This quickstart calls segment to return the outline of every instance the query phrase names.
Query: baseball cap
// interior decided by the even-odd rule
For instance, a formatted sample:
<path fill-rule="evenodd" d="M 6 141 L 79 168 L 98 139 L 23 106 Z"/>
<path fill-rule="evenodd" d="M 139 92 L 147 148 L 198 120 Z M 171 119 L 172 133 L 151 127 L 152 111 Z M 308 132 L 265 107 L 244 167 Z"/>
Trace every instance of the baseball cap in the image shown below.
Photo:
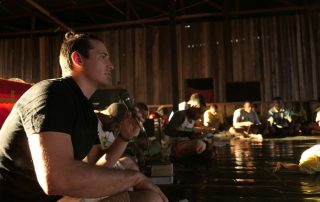
<path fill-rule="evenodd" d="M 105 110 L 99 112 L 105 115 L 110 116 L 118 122 L 121 122 L 125 115 L 127 111 L 127 107 L 123 104 L 119 103 L 112 103 L 112 104 L 108 106 Z"/>

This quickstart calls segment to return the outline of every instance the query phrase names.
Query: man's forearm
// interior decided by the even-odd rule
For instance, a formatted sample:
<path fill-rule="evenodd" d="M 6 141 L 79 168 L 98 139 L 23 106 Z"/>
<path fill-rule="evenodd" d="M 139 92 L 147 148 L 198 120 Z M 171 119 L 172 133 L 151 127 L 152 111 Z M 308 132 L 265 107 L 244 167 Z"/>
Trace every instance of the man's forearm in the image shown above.
<path fill-rule="evenodd" d="M 88 197 L 86 198 L 94 197 L 98 197 L 112 195 L 124 191 L 133 186 L 145 177 L 141 173 L 133 171 L 126 171 L 103 167 L 96 166 L 87 164 L 80 161 L 74 161 L 68 168 L 61 170 L 55 174 L 59 180 L 59 182 L 56 182 L 55 188 L 51 194 L 68 196 L 75 197 Z"/>
<path fill-rule="evenodd" d="M 122 140 L 122 139 L 118 137 L 113 143 L 106 151 L 106 155 L 104 155 L 102 159 L 99 160 L 97 164 L 109 167 L 112 167 L 121 157 L 126 148 L 128 144 L 129 143 Z"/>

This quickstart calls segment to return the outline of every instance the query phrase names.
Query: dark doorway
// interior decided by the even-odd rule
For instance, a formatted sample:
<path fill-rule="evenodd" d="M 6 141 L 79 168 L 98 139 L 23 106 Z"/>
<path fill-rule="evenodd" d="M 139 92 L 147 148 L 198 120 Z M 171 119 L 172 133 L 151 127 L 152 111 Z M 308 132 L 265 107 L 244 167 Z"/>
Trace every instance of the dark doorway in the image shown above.
<path fill-rule="evenodd" d="M 252 81 L 254 82 L 235 82 L 227 83 L 226 86 L 226 101 L 228 102 L 232 102 L 251 101 L 261 101 L 260 84 L 260 82 L 256 81 Z"/>

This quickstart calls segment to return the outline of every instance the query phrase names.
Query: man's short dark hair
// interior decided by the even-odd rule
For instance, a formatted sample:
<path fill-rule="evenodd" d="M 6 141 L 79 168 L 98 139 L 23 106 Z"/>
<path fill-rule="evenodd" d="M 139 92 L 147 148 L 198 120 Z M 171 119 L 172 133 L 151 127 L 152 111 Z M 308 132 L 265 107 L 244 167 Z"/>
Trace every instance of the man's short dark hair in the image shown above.
<path fill-rule="evenodd" d="M 102 40 L 95 36 L 91 34 L 85 33 L 77 33 L 69 32 L 65 34 L 65 37 L 60 49 L 60 51 L 59 60 L 63 75 L 69 75 L 72 70 L 71 58 L 71 54 L 75 51 L 76 51 L 84 57 L 87 58 L 89 57 L 89 50 L 93 48 L 90 42 L 90 40 L 95 40 L 102 41 Z"/>
<path fill-rule="evenodd" d="M 212 104 L 211 103 L 210 108 L 213 108 L 218 109 L 218 108 L 217 104 Z"/>
<path fill-rule="evenodd" d="M 189 102 L 195 102 L 199 103 L 200 106 L 205 107 L 206 107 L 206 104 L 205 99 L 203 95 L 199 93 L 193 93 L 190 97 Z"/>
<path fill-rule="evenodd" d="M 271 100 L 276 101 L 282 101 L 282 97 L 278 96 L 275 97 Z"/>

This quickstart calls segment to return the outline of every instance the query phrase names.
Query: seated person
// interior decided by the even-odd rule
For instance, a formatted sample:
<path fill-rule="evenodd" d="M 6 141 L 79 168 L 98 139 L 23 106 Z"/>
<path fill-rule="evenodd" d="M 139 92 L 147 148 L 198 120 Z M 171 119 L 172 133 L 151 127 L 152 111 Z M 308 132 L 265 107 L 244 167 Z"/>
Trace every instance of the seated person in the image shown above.
<path fill-rule="evenodd" d="M 318 135 L 320 134 L 320 108 L 318 108 L 316 109 L 315 118 L 315 123 L 311 123 L 309 126 L 309 127 L 311 130 L 311 134 Z"/>
<path fill-rule="evenodd" d="M 141 173 L 137 171 L 108 168 L 84 162 L 83 159 L 88 156 L 93 146 L 100 143 L 97 132 L 98 122 L 97 117 L 89 100 L 93 93 L 98 89 L 112 83 L 112 72 L 114 67 L 109 58 L 109 52 L 103 41 L 95 36 L 83 33 L 77 33 L 68 32 L 61 46 L 59 59 L 63 77 L 55 79 L 44 80 L 34 85 L 18 100 L 6 120 L 0 131 L 0 198 L 2 202 L 15 201 L 25 201 L 40 202 L 57 201 L 64 196 L 80 198 L 94 198 L 103 197 L 100 201 L 110 201 L 122 193 L 124 201 L 168 201 L 160 189 L 151 182 Z M 126 147 L 128 140 L 140 129 L 135 118 L 140 118 L 140 114 L 133 118 L 131 113 L 127 113 L 121 125 L 121 138 L 117 138 L 121 147 Z M 133 186 L 133 192 L 126 191 Z"/>
<path fill-rule="evenodd" d="M 164 131 L 167 136 L 175 137 L 177 142 L 175 149 L 175 153 L 176 157 L 184 157 L 189 156 L 198 155 L 204 152 L 207 147 L 195 125 L 196 120 L 200 119 L 203 114 L 205 108 L 205 104 L 204 100 L 199 100 L 191 104 L 188 109 L 180 111 L 175 112 L 172 118 L 169 122 Z"/>
<path fill-rule="evenodd" d="M 141 131 L 139 133 L 135 134 L 133 138 L 130 142 L 126 151 L 127 154 L 135 156 L 138 160 L 140 166 L 144 165 L 146 160 L 150 159 L 155 158 L 160 155 L 161 151 L 161 147 L 160 140 L 156 139 L 156 137 L 150 135 L 153 135 L 151 134 L 146 134 Z M 144 121 L 145 126 L 145 122 L 148 118 L 149 114 L 149 109 L 147 105 L 142 102 L 138 102 L 134 104 L 134 105 L 137 111 L 142 114 L 142 117 Z M 146 133 L 150 132 L 152 133 L 155 131 L 148 131 L 147 129 Z"/>
<path fill-rule="evenodd" d="M 260 111 L 257 103 L 253 103 L 252 106 L 252 111 L 256 112 L 256 114 L 257 114 L 259 119 L 260 119 L 261 113 Z"/>
<path fill-rule="evenodd" d="M 185 110 L 189 108 L 190 106 L 195 104 L 200 101 L 201 101 L 201 102 L 205 100 L 202 94 L 198 93 L 193 93 L 190 97 L 188 102 L 184 101 L 180 103 L 179 102 L 178 109 L 180 111 Z M 169 121 L 170 121 L 174 113 L 173 111 L 172 111 L 169 117 Z"/>
<path fill-rule="evenodd" d="M 159 106 L 156 111 L 152 113 L 149 115 L 149 119 L 153 119 L 157 118 L 160 119 L 160 128 L 163 129 L 166 124 L 167 126 L 169 117 L 169 112 L 168 108 L 167 108 L 164 106 Z"/>
<path fill-rule="evenodd" d="M 320 172 L 320 145 L 315 145 L 308 149 L 303 152 L 300 159 L 299 164 L 291 163 L 277 162 L 277 164 L 275 168 L 274 167 L 274 172 L 279 172 L 280 170 L 287 169 L 296 172 L 306 174 L 312 174 L 318 172 Z"/>
<path fill-rule="evenodd" d="M 99 119 L 98 126 L 98 135 L 100 140 L 100 144 L 94 145 L 89 154 L 91 154 L 86 157 L 85 161 L 89 163 L 95 163 L 98 165 L 109 167 L 115 167 L 124 169 L 139 170 L 139 169 L 135 162 L 128 156 L 124 157 L 122 155 L 126 147 L 120 146 L 118 139 L 124 138 L 120 134 L 120 126 L 122 121 L 126 115 L 127 111 L 127 107 L 123 104 L 117 103 L 112 103 L 106 110 L 100 111 L 97 115 Z"/>
<path fill-rule="evenodd" d="M 258 117 L 257 113 L 252 110 L 252 103 L 248 101 L 246 101 L 243 106 L 243 108 L 240 108 L 234 111 L 233 120 L 233 125 L 229 130 L 230 133 L 234 135 L 239 136 L 249 137 L 248 135 L 251 133 L 257 134 L 260 133 L 260 129 L 261 123 Z"/>
<path fill-rule="evenodd" d="M 292 125 L 292 119 L 290 115 L 290 111 L 284 108 L 282 102 L 282 98 L 280 97 L 277 97 L 273 98 L 273 104 L 274 106 L 268 111 L 267 126 L 267 130 L 265 131 L 265 135 L 269 135 L 276 136 L 274 135 L 284 136 L 293 134 Z"/>
<path fill-rule="evenodd" d="M 220 130 L 218 129 L 221 129 L 223 124 L 224 124 L 224 119 L 222 113 L 218 111 L 218 106 L 215 104 L 211 104 L 209 109 L 204 112 L 203 119 L 203 125 L 206 127 L 214 128 L 216 132 Z"/>
<path fill-rule="evenodd" d="M 307 119 L 306 111 L 304 110 L 299 102 L 294 102 L 293 105 L 292 109 L 290 113 L 291 119 L 292 117 L 292 121 L 293 131 L 295 135 L 303 134 L 302 133 L 302 129 L 305 129 L 306 125 Z"/>

